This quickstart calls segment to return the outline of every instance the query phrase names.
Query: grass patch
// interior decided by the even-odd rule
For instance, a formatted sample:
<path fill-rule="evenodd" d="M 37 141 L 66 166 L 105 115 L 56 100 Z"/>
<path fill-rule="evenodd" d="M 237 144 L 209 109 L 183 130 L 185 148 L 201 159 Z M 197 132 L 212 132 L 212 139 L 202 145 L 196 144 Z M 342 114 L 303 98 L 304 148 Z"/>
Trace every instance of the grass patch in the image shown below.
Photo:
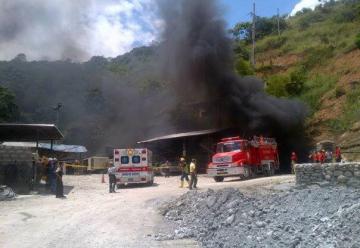
<path fill-rule="evenodd" d="M 312 77 L 314 78 L 308 79 L 305 83 L 303 93 L 301 94 L 299 98 L 306 103 L 307 103 L 313 113 L 318 110 L 319 110 L 320 106 L 320 101 L 323 95 L 334 88 L 337 81 L 337 77 L 332 76 L 328 75 L 320 75 L 322 74 Z"/>
<path fill-rule="evenodd" d="M 332 120 L 327 121 L 327 125 L 333 132 L 337 133 L 341 133 L 349 130 L 354 123 L 360 120 L 360 88 L 359 88 L 347 94 L 346 102 L 344 106 L 344 110 L 342 115 L 338 119 Z"/>

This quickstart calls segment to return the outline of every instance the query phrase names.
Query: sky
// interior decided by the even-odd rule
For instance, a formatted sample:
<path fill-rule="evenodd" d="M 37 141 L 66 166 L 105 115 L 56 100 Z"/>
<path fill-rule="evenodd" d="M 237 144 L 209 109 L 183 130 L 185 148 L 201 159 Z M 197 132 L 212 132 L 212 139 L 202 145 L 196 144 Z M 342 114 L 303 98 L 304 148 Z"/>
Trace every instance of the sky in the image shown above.
<path fill-rule="evenodd" d="M 150 44 L 159 40 L 159 36 L 163 23 L 161 19 L 156 12 L 155 0 L 39 0 L 0 0 L 0 60 L 10 60 L 20 53 L 24 53 L 29 60 L 59 60 L 70 59 L 74 61 L 84 61 L 93 56 L 115 57 L 125 53 L 138 46 Z M 223 7 L 224 17 L 230 29 L 236 22 L 249 20 L 253 1 L 256 2 L 258 16 L 271 16 L 276 14 L 278 7 L 281 14 L 292 14 L 305 7 L 314 8 L 319 0 L 218 0 L 219 4 Z"/>
<path fill-rule="evenodd" d="M 254 0 L 221 0 L 221 4 L 223 4 L 225 8 L 225 18 L 227 22 L 229 27 L 231 27 L 235 24 L 240 21 L 249 21 L 251 17 L 249 12 L 252 12 L 253 4 Z M 277 7 L 281 15 L 286 14 L 290 14 L 297 4 L 301 2 L 305 6 L 308 1 L 290 0 L 255 0 L 256 8 L 256 14 L 259 16 L 272 16 L 277 14 Z"/>

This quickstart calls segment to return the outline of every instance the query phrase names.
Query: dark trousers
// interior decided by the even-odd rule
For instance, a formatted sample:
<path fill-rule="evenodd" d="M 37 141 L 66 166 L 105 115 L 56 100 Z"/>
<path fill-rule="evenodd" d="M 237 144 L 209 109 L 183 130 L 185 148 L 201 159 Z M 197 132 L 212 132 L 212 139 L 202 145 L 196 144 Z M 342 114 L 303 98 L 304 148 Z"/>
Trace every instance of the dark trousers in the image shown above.
<path fill-rule="evenodd" d="M 115 192 L 116 179 L 115 175 L 111 174 L 109 174 L 109 193 Z"/>
<path fill-rule="evenodd" d="M 62 179 L 57 179 L 56 182 L 56 197 L 59 198 L 64 197 L 64 191 Z"/>
<path fill-rule="evenodd" d="M 193 173 L 191 173 L 190 185 L 189 186 L 190 189 L 195 188 L 197 188 L 197 175 L 194 171 Z"/>
<path fill-rule="evenodd" d="M 56 178 L 56 174 L 52 174 L 52 173 L 47 177 L 49 177 L 50 187 L 51 193 L 56 194 L 56 184 L 57 180 Z"/>
<path fill-rule="evenodd" d="M 188 173 L 184 172 L 183 171 L 180 179 L 182 182 L 185 178 L 186 181 L 189 181 Z"/>

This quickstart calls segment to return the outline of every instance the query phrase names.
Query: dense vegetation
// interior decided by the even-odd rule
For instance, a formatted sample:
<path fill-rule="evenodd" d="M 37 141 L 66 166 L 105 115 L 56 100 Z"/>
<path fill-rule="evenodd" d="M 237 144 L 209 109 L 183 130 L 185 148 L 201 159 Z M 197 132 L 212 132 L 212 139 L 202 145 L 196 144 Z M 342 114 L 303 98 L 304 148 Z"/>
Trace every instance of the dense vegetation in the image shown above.
<path fill-rule="evenodd" d="M 257 62 L 254 74 L 264 79 L 267 83 L 267 92 L 278 97 L 297 98 L 307 103 L 311 112 L 310 120 L 316 117 L 316 113 L 324 108 L 324 101 L 336 102 L 337 100 L 342 102 L 342 111 L 340 116 L 330 116 L 322 120 L 334 133 L 340 133 L 348 129 L 355 122 L 360 120 L 360 95 L 358 83 L 360 79 L 359 64 L 336 64 L 336 61 L 350 57 L 353 52 L 360 62 L 358 50 L 360 46 L 360 0 L 341 0 L 337 1 L 331 0 L 320 5 L 313 10 L 305 8 L 293 17 L 280 17 L 281 31 L 280 36 L 277 29 L 277 17 L 265 18 L 257 18 L 257 43 L 256 52 Z M 230 31 L 236 41 L 235 48 L 237 60 L 248 60 L 251 43 L 251 34 L 250 23 L 239 23 Z M 248 71 L 246 63 L 243 70 Z M 240 73 L 242 68 L 236 68 Z"/>

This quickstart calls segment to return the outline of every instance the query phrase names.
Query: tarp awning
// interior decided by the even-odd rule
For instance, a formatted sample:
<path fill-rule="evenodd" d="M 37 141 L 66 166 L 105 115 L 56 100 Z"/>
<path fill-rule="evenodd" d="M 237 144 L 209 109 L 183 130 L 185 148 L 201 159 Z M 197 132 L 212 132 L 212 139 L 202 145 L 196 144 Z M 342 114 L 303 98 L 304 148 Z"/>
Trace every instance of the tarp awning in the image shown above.
<path fill-rule="evenodd" d="M 20 124 L 6 123 L 2 123 L 0 126 L 0 141 L 28 141 L 51 140 L 59 140 L 63 138 L 62 134 L 57 127 L 53 124 Z"/>
<path fill-rule="evenodd" d="M 69 153 L 83 153 L 87 152 L 87 150 L 85 146 L 75 145 L 54 144 L 53 144 L 53 151 Z M 2 145 L 6 146 L 25 147 L 36 148 L 36 142 L 3 142 Z M 39 143 L 38 146 L 39 149 L 46 149 L 51 150 L 51 144 L 47 143 Z"/>
<path fill-rule="evenodd" d="M 209 130 L 204 130 L 188 132 L 172 134 L 163 136 L 157 137 L 150 139 L 142 141 L 136 142 L 140 144 L 143 143 L 148 143 L 156 141 L 173 139 L 189 137 L 196 136 L 201 136 L 209 134 L 213 134 L 223 130 L 224 129 L 207 129 Z"/>

